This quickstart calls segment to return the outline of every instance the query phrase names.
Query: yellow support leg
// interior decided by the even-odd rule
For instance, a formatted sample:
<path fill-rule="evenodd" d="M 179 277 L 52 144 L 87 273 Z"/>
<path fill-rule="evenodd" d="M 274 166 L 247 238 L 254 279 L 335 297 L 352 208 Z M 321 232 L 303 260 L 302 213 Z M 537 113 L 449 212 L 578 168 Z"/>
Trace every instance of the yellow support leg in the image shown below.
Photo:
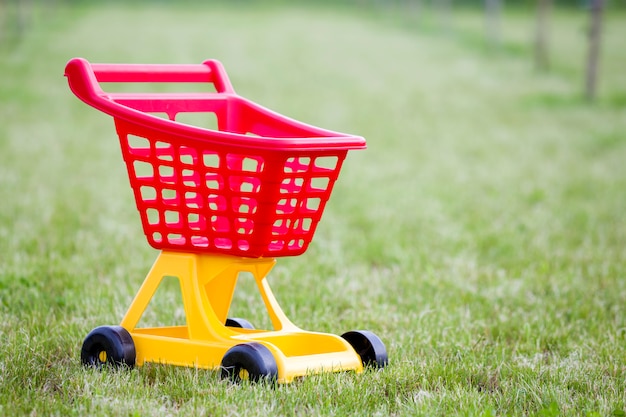
<path fill-rule="evenodd" d="M 218 369 L 227 351 L 236 345 L 244 343 L 258 343 L 268 349 L 276 362 L 278 382 L 289 382 L 295 377 L 310 373 L 343 370 L 363 371 L 361 360 L 347 341 L 335 335 L 303 331 L 290 322 L 278 304 L 265 278 L 276 262 L 273 258 L 245 258 L 222 255 L 187 253 L 163 251 L 159 255 L 120 324 L 132 335 L 136 353 L 136 366 L 151 362 L 203 368 Z M 274 328 L 270 330 L 237 329 L 225 326 L 239 273 L 246 271 L 254 276 Z M 179 278 L 187 325 L 152 328 L 136 327 L 164 277 L 173 276 Z"/>

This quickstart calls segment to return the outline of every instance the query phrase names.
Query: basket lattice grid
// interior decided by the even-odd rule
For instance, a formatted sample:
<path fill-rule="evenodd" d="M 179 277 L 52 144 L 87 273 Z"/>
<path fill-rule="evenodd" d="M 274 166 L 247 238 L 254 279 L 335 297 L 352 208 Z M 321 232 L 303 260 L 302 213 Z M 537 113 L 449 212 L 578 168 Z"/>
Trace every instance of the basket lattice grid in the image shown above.
<path fill-rule="evenodd" d="M 135 131 L 133 125 L 116 120 L 123 155 L 146 237 L 151 246 L 158 249 L 221 253 L 250 257 L 299 255 L 307 249 L 336 180 L 347 151 L 343 150 L 330 150 L 277 151 L 270 149 L 249 149 L 218 145 L 177 137 L 175 141 L 161 132 L 153 131 L 150 135 L 145 127 Z"/>

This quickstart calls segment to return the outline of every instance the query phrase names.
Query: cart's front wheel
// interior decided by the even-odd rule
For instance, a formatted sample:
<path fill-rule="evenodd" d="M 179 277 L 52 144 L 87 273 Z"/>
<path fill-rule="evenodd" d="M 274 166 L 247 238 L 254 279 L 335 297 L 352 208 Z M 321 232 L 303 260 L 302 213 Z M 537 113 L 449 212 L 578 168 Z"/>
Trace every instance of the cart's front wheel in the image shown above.
<path fill-rule="evenodd" d="M 388 363 L 388 358 L 385 345 L 379 337 L 372 332 L 365 330 L 357 330 L 344 333 L 341 337 L 349 343 L 360 357 L 364 366 L 371 366 L 377 368 L 384 368 Z"/>
<path fill-rule="evenodd" d="M 238 328 L 250 329 L 254 329 L 254 327 L 248 320 L 241 318 L 227 318 L 224 326 Z"/>
<path fill-rule="evenodd" d="M 93 367 L 100 368 L 106 365 L 116 367 L 126 366 L 131 368 L 135 365 L 136 353 L 134 343 L 130 334 L 126 329 L 120 326 L 101 326 L 94 329 L 88 334 L 83 343 L 81 351 L 81 360 L 84 365 Z"/>
<path fill-rule="evenodd" d="M 237 383 L 246 380 L 253 382 L 265 381 L 272 382 L 277 379 L 278 372 L 276 360 L 268 348 L 259 343 L 245 343 L 233 347 L 227 351 L 223 358 L 221 365 L 221 377 Z"/>

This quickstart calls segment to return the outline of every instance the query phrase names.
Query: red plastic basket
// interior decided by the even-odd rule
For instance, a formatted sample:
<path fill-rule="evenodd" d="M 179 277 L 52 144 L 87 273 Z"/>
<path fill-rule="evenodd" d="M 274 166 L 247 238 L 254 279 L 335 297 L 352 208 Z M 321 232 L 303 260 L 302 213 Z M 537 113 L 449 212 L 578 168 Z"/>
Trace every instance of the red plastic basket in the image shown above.
<path fill-rule="evenodd" d="M 80 57 L 67 63 L 65 72 L 71 89 L 82 101 L 114 117 L 124 159 L 147 240 L 156 249 L 220 253 L 250 257 L 297 256 L 307 250 L 348 150 L 365 148 L 365 139 L 310 126 L 280 115 L 235 94 L 222 65 L 215 59 L 196 65 L 91 64 Z M 105 82 L 204 82 L 213 84 L 217 92 L 199 93 L 105 93 L 99 86 Z M 177 115 L 188 112 L 211 113 L 217 120 L 217 129 L 208 129 L 176 122 Z M 167 114 L 166 118 L 157 117 L 158 113 Z"/>

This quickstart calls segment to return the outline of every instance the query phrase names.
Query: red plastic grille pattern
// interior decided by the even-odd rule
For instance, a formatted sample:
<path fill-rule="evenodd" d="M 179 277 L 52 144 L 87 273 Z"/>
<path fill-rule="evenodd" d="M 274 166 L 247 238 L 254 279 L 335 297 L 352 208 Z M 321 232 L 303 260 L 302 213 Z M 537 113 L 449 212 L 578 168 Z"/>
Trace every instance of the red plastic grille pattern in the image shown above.
<path fill-rule="evenodd" d="M 347 152 L 342 150 L 276 152 L 271 149 L 236 149 L 228 146 L 207 148 L 205 143 L 178 137 L 174 141 L 157 131 L 153 136 L 144 129 L 137 129 L 118 121 L 117 129 L 132 188 L 148 242 L 157 249 L 220 253 L 250 257 L 299 255 L 305 251 L 312 238 Z"/>

